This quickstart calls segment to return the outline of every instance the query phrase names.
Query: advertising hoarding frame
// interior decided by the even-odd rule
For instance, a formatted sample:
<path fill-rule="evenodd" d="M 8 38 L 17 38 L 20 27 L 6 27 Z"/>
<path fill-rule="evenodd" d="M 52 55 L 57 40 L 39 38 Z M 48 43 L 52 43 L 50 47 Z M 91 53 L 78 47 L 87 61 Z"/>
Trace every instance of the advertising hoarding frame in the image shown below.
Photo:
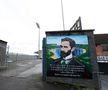
<path fill-rule="evenodd" d="M 47 67 L 46 69 L 47 65 L 46 67 L 47 62 L 46 57 L 46 40 L 44 37 L 43 44 L 43 79 L 47 81 L 54 82 L 59 82 L 68 84 L 77 85 L 84 86 L 88 87 L 93 88 L 96 90 L 100 90 L 101 86 L 100 88 L 100 83 L 99 76 L 98 67 L 96 59 L 97 59 L 96 57 L 95 44 L 94 37 L 93 33 L 94 29 L 90 30 L 92 29 L 88 30 L 84 30 L 68 31 L 47 31 L 46 33 L 46 37 L 49 36 L 56 36 L 60 35 L 58 36 L 67 35 L 86 35 L 88 36 L 88 40 L 90 51 L 90 55 L 92 67 L 92 72 L 93 78 L 91 79 L 84 79 L 76 78 L 60 77 L 53 77 L 47 76 Z"/>

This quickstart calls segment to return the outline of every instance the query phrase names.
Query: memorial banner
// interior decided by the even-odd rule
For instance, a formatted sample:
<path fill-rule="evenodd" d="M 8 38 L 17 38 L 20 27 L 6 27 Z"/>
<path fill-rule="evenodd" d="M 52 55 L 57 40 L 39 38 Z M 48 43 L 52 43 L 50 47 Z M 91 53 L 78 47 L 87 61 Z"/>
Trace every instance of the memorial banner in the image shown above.
<path fill-rule="evenodd" d="M 56 77 L 66 77 L 77 78 L 88 79 L 92 79 L 92 67 L 89 48 L 88 37 L 87 35 L 68 35 L 70 36 L 66 35 L 60 35 L 55 36 L 47 36 L 46 41 L 46 52 L 47 68 L 47 76 Z"/>

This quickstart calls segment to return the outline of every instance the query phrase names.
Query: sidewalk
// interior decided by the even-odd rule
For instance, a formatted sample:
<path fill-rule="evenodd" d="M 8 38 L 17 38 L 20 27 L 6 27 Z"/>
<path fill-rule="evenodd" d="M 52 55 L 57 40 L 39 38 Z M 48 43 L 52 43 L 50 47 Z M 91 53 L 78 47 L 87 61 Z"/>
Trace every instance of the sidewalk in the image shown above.
<path fill-rule="evenodd" d="M 100 78 L 101 78 L 101 82 L 102 90 L 108 90 L 108 75 L 101 75 Z"/>

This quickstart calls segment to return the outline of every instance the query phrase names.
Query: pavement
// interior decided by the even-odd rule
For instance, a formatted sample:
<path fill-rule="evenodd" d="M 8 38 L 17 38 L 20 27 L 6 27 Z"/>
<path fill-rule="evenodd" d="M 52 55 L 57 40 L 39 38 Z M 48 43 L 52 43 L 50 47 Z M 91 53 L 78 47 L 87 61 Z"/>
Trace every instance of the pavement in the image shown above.
<path fill-rule="evenodd" d="M 69 85 L 54 83 L 50 83 L 42 80 L 42 61 L 37 59 L 38 60 L 26 60 L 22 61 L 10 62 L 9 61 L 8 66 L 6 70 L 1 70 L 0 73 L 0 90 L 80 90 L 78 89 L 76 89 Z M 101 85 L 102 89 L 100 90 L 108 90 L 108 75 L 100 75 Z M 80 89 L 82 90 L 92 90 L 90 89 Z"/>
<path fill-rule="evenodd" d="M 100 75 L 101 84 L 102 90 L 108 90 L 108 75 Z"/>

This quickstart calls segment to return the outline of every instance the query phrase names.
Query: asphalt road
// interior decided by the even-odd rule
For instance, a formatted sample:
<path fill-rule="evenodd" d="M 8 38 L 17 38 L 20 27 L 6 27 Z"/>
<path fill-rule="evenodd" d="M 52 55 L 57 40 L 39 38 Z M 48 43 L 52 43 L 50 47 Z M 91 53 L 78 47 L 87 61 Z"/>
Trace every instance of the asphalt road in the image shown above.
<path fill-rule="evenodd" d="M 42 61 L 40 60 L 27 60 L 21 61 L 21 60 L 16 62 L 12 62 L 8 63 L 8 68 L 5 70 L 1 70 L 0 73 L 0 90 L 76 90 L 71 87 L 72 86 L 62 84 L 52 83 L 46 82 L 42 80 Z M 101 84 L 102 90 L 108 90 L 108 75 L 102 75 L 100 76 L 101 82 Z M 81 89 L 84 90 L 91 90 L 89 89 Z"/>
<path fill-rule="evenodd" d="M 65 85 L 61 85 L 49 83 L 42 80 L 42 61 L 40 60 L 27 60 L 23 61 L 11 62 L 8 64 L 8 68 L 6 70 L 2 70 L 0 73 L 0 90 L 72 90 L 70 86 Z"/>

